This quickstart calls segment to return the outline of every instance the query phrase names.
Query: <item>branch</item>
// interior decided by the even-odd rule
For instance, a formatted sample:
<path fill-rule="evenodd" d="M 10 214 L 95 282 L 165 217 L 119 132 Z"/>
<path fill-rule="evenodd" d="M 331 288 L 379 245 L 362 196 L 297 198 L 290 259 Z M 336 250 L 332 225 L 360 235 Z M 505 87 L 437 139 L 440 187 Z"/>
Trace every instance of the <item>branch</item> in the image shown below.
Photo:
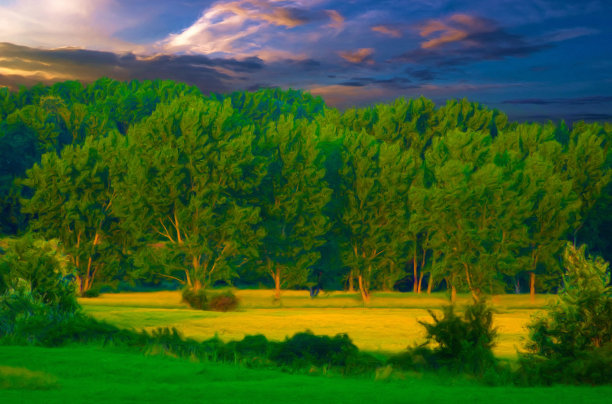
<path fill-rule="evenodd" d="M 155 273 L 153 274 L 165 277 L 179 281 L 182 284 L 184 284 L 187 283 L 179 278 L 172 276 L 159 273 Z"/>

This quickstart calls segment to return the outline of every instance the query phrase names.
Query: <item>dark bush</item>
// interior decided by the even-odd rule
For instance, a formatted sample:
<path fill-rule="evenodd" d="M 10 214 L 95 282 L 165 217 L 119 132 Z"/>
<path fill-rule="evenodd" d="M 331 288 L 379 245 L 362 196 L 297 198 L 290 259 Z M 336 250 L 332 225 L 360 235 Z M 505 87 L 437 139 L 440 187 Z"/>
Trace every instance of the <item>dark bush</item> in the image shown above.
<path fill-rule="evenodd" d="M 222 312 L 233 311 L 238 307 L 239 303 L 239 299 L 230 291 L 225 292 L 214 296 L 208 302 L 207 306 L 207 310 L 218 311 Z"/>
<path fill-rule="evenodd" d="M 407 352 L 391 357 L 388 362 L 400 369 L 409 370 L 437 370 L 444 369 L 481 375 L 491 368 L 496 367 L 496 361 L 492 351 L 497 333 L 493 326 L 492 309 L 482 300 L 466 307 L 463 319 L 455 313 L 455 308 L 451 305 L 443 308 L 443 318 L 438 318 L 433 312 L 429 311 L 434 323 L 419 322 L 426 328 L 426 342 L 422 345 L 409 348 Z M 433 349 L 429 346 L 433 344 Z"/>
<path fill-rule="evenodd" d="M 197 291 L 191 288 L 186 288 L 182 290 L 182 301 L 188 304 L 192 308 L 202 310 L 207 310 L 207 298 L 206 293 L 204 289 L 198 289 Z"/>
<path fill-rule="evenodd" d="M 99 296 L 100 294 L 100 288 L 92 288 L 83 292 L 81 295 L 82 298 L 94 298 Z"/>
<path fill-rule="evenodd" d="M 358 352 L 357 348 L 346 334 L 339 334 L 332 338 L 324 335 L 320 336 L 314 335 L 311 331 L 298 333 L 277 346 L 275 350 L 271 355 L 272 360 L 282 365 L 288 365 L 292 367 L 297 368 L 313 365 L 318 366 L 334 366 L 345 367 L 350 357 L 356 357 Z"/>

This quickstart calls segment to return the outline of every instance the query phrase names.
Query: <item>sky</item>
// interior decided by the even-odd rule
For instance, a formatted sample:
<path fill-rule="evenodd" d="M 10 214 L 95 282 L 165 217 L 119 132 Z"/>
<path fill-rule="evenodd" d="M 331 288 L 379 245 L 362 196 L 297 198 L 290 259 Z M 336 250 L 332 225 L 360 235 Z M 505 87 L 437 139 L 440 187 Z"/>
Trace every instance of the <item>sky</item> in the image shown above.
<path fill-rule="evenodd" d="M 194 0 L 0 0 L 0 86 L 17 87 L 68 80 L 90 82 L 104 76 L 121 80 L 171 79 L 198 86 L 205 94 L 274 87 L 301 89 L 324 98 L 328 105 L 342 109 L 391 101 L 399 97 L 411 98 L 423 95 L 441 106 L 449 99 L 465 98 L 505 112 L 514 120 L 612 120 L 612 0 L 259 0 L 202 1 Z"/>

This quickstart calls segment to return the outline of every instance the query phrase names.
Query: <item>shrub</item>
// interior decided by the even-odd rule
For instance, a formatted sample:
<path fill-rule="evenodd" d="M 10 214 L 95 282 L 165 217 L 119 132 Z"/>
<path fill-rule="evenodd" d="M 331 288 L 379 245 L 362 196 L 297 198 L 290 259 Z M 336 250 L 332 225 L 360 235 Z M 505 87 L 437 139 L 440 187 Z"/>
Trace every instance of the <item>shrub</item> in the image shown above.
<path fill-rule="evenodd" d="M 210 300 L 207 305 L 208 310 L 224 312 L 236 310 L 239 304 L 239 299 L 230 291 L 229 291 L 213 296 Z"/>
<path fill-rule="evenodd" d="M 207 298 L 205 290 L 201 289 L 195 290 L 191 288 L 185 288 L 182 292 L 182 301 L 188 304 L 192 308 L 201 310 L 205 310 L 207 307 Z"/>
<path fill-rule="evenodd" d="M 390 358 L 388 362 L 401 369 L 421 370 L 446 369 L 456 371 L 461 371 L 481 375 L 497 365 L 492 350 L 497 333 L 493 326 L 492 309 L 482 300 L 466 307 L 463 318 L 457 315 L 453 304 L 443 308 L 443 318 L 438 318 L 433 311 L 429 311 L 434 323 L 418 322 L 426 328 L 426 342 L 422 345 L 409 348 L 408 351 Z M 433 349 L 429 347 L 432 343 L 436 344 Z"/>
<path fill-rule="evenodd" d="M 99 296 L 100 294 L 100 288 L 90 288 L 82 293 L 81 296 L 83 298 L 94 298 Z"/>
<path fill-rule="evenodd" d="M 529 384 L 545 383 L 550 384 L 555 382 L 570 383 L 578 382 L 595 384 L 612 383 L 612 289 L 609 285 L 610 276 L 607 272 L 608 264 L 600 258 L 590 258 L 585 255 L 585 245 L 578 249 L 568 242 L 563 254 L 565 269 L 564 286 L 559 295 L 559 301 L 549 306 L 546 314 L 535 317 L 528 326 L 529 338 L 526 344 L 527 353 L 520 356 L 520 368 L 517 374 L 519 382 Z"/>
<path fill-rule="evenodd" d="M 31 295 L 32 299 L 39 301 L 44 304 L 55 306 L 60 310 L 72 311 L 76 310 L 78 306 L 73 282 L 71 280 L 70 268 L 60 257 L 53 243 L 34 239 L 30 234 L 21 238 L 9 241 L 6 252 L 0 258 L 0 294 L 16 294 Z"/>
<path fill-rule="evenodd" d="M 287 339 L 282 343 L 278 345 L 275 351 L 271 355 L 272 360 L 282 365 L 288 365 L 295 368 L 310 366 L 336 366 L 345 367 L 350 357 L 356 357 L 358 352 L 357 348 L 346 334 L 339 334 L 332 338 L 324 335 L 320 336 L 315 335 L 309 331 L 297 333 L 292 337 Z"/>

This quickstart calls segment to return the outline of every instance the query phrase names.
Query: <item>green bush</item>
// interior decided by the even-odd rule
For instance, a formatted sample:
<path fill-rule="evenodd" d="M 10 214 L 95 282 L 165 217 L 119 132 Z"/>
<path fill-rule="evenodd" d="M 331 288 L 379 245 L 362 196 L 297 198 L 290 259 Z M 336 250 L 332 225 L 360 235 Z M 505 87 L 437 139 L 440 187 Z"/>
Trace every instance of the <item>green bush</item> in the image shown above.
<path fill-rule="evenodd" d="M 275 350 L 271 355 L 272 360 L 282 365 L 286 365 L 296 368 L 300 368 L 313 365 L 316 366 L 332 366 L 345 367 L 350 357 L 354 357 L 358 354 L 358 349 L 346 334 L 339 334 L 334 337 L 314 335 L 311 331 L 297 333 L 292 337 L 286 339 L 283 343 L 279 344 Z"/>
<path fill-rule="evenodd" d="M 16 293 L 26 295 L 31 295 L 32 299 L 48 305 L 55 306 L 60 310 L 73 311 L 77 309 L 76 293 L 71 278 L 70 266 L 61 257 L 53 243 L 34 239 L 30 234 L 18 239 L 9 241 L 8 246 L 4 254 L 0 255 L 0 294 L 9 295 Z"/>
<path fill-rule="evenodd" d="M 207 310 L 218 311 L 222 312 L 235 311 L 239 304 L 239 300 L 231 291 L 227 291 L 220 294 L 213 296 L 208 302 L 207 306 Z"/>
<path fill-rule="evenodd" d="M 411 370 L 437 370 L 444 369 L 481 375 L 498 365 L 492 351 L 497 333 L 493 325 L 492 309 L 482 300 L 466 307 L 463 318 L 457 315 L 453 304 L 443 308 L 443 317 L 439 318 L 430 310 L 429 312 L 433 319 L 433 323 L 418 322 L 426 328 L 426 342 L 422 345 L 409 348 L 407 352 L 391 357 L 388 362 L 400 369 Z M 433 349 L 429 346 L 433 344 Z"/>
<path fill-rule="evenodd" d="M 201 310 L 207 310 L 207 298 L 206 293 L 204 289 L 195 290 L 191 288 L 186 288 L 182 290 L 182 301 L 188 304 L 191 308 Z"/>
<path fill-rule="evenodd" d="M 590 258 L 585 255 L 585 245 L 578 249 L 568 242 L 563 255 L 565 269 L 564 286 L 559 295 L 559 302 L 549 306 L 546 314 L 535 317 L 529 325 L 529 339 L 526 345 L 527 353 L 520 356 L 520 368 L 517 374 L 519 382 L 528 384 L 575 383 L 588 383 L 593 384 L 612 383 L 612 289 L 609 285 L 610 276 L 607 272 L 608 264 L 600 258 Z"/>

